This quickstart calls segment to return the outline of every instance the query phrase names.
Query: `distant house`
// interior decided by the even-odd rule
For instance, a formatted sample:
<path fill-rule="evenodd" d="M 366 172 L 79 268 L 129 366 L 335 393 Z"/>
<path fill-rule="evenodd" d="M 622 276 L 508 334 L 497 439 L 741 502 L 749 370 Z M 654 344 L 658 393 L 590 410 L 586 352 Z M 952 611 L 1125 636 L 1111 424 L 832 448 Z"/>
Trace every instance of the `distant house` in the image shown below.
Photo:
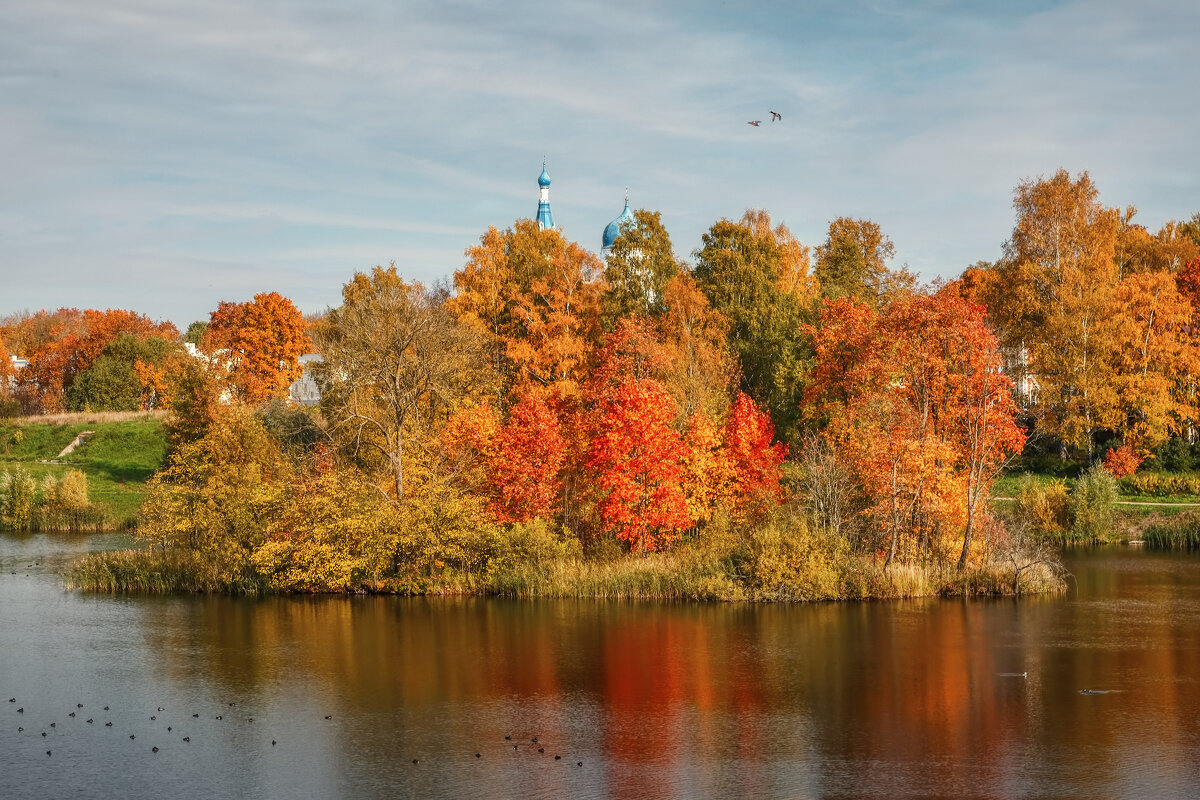
<path fill-rule="evenodd" d="M 308 365 L 323 362 L 322 357 L 318 354 L 306 354 L 299 357 L 299 362 L 304 368 L 303 374 L 289 386 L 289 398 L 294 404 L 309 406 L 319 404 L 321 397 L 320 389 L 312 375 Z"/>
<path fill-rule="evenodd" d="M 17 374 L 29 365 L 29 360 L 18 356 L 14 354 L 9 354 L 9 359 L 13 368 L 11 373 L 7 379 L 9 391 L 15 390 L 17 383 Z"/>

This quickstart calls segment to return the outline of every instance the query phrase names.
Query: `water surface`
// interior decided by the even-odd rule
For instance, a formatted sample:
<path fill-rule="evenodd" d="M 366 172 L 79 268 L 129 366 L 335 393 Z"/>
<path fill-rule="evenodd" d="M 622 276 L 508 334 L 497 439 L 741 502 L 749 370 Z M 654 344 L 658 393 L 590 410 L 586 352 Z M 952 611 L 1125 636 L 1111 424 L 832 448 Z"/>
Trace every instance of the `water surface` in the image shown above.
<path fill-rule="evenodd" d="M 1200 785 L 1200 558 L 1115 549 L 1070 555 L 1075 586 L 1067 597 L 993 601 L 938 600 L 801 606 L 527 602 L 476 599 L 144 597 L 96 596 L 64 591 L 58 573 L 78 553 L 122 545 L 118 536 L 3 535 L 0 546 L 0 797 L 730 797 L 1185 797 Z"/>

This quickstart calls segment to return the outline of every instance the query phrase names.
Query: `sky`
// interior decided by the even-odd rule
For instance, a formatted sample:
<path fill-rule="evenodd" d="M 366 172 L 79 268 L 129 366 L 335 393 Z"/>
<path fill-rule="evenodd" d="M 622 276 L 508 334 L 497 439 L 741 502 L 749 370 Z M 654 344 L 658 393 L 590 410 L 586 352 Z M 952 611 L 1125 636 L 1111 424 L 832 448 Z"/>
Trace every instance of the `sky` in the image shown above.
<path fill-rule="evenodd" d="M 554 217 L 564 236 L 598 253 L 603 229 L 624 205 L 660 212 L 678 256 L 689 260 L 712 223 L 761 207 L 806 245 L 819 245 L 837 216 L 873 220 L 895 244 L 894 267 L 906 265 L 925 281 L 956 276 L 976 261 L 997 259 L 1013 227 L 1012 191 L 1021 181 L 1088 170 L 1107 206 L 1137 206 L 1136 220 L 1152 230 L 1200 212 L 1200 176 L 1195 143 L 1200 124 L 1200 4 L 1184 0 L 1053 2 L 741 2 L 413 0 L 0 0 L 0 315 L 60 307 L 129 309 L 184 327 L 227 302 L 278 290 L 307 314 L 335 306 L 353 273 L 393 262 L 405 278 L 447 283 L 489 225 L 502 229 L 536 215 L 539 173 L 546 162 Z"/>

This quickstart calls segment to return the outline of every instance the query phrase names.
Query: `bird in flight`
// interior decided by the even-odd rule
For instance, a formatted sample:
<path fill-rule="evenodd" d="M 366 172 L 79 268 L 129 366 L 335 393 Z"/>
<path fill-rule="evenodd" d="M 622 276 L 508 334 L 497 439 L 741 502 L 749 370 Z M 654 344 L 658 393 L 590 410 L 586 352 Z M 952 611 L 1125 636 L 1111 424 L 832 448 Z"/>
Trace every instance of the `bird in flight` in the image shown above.
<path fill-rule="evenodd" d="M 761 120 L 757 120 L 753 121 L 749 121 L 747 124 L 757 127 L 761 124 Z"/>
<path fill-rule="evenodd" d="M 783 119 L 782 118 L 781 114 L 773 111 L 770 111 L 771 117 L 772 122 Z"/>

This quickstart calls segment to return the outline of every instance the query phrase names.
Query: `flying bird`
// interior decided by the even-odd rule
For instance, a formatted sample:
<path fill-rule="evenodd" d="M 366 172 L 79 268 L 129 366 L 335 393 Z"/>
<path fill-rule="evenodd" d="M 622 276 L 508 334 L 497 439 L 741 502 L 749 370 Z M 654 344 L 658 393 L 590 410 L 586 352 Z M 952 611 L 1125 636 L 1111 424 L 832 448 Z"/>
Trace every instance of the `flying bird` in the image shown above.
<path fill-rule="evenodd" d="M 770 111 L 771 117 L 772 122 L 783 119 L 782 118 L 781 114 L 773 111 Z"/>
<path fill-rule="evenodd" d="M 761 124 L 761 120 L 757 120 L 753 121 L 749 121 L 747 124 L 757 127 Z"/>

